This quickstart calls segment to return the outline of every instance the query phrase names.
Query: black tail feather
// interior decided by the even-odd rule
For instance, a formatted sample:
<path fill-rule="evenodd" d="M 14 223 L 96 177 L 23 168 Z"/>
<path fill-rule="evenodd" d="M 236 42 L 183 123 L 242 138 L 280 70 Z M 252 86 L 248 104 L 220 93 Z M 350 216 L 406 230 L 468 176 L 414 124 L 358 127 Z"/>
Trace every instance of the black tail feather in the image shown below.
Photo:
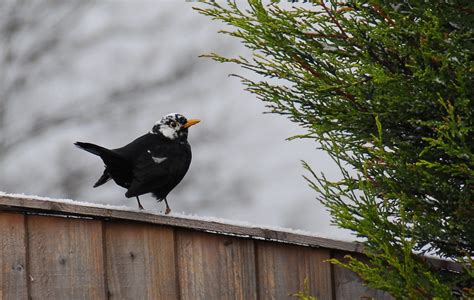
<path fill-rule="evenodd" d="M 93 186 L 95 188 L 103 184 L 104 184 L 110 180 L 111 178 L 107 170 L 108 169 L 105 169 L 103 174 L 102 175 L 98 180 Z"/>
<path fill-rule="evenodd" d="M 74 145 L 81 149 L 96 155 L 101 156 L 101 154 L 109 150 L 100 146 L 91 143 L 79 142 L 75 142 Z"/>
<path fill-rule="evenodd" d="M 113 178 L 116 183 L 121 186 L 128 188 L 133 177 L 131 163 L 128 159 L 122 156 L 113 150 L 108 149 L 94 144 L 81 142 L 77 142 L 73 144 L 81 149 L 91 153 L 97 155 L 101 158 L 105 165 L 106 169 L 102 175 L 94 185 L 95 188 L 105 183 L 109 180 Z"/>

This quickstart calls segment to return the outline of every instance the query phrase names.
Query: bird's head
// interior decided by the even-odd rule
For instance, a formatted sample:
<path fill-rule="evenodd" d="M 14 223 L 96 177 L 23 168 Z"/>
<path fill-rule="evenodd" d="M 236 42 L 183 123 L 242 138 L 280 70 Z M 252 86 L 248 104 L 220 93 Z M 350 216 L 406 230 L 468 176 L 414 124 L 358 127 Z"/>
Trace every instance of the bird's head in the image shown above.
<path fill-rule="evenodd" d="M 156 134 L 160 133 L 167 138 L 172 140 L 181 139 L 187 139 L 188 132 L 188 128 L 200 122 L 200 120 L 196 119 L 191 119 L 187 120 L 183 115 L 176 113 L 172 113 L 165 116 L 158 122 L 154 126 L 151 131 L 152 134 Z"/>

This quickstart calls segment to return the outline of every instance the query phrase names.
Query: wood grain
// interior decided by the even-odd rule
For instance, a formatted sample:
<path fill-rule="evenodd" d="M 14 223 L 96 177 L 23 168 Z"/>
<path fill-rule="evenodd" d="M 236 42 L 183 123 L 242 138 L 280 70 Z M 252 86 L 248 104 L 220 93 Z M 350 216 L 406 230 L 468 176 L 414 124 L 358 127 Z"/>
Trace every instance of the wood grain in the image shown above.
<path fill-rule="evenodd" d="M 82 216 L 97 218 L 129 220 L 191 229 L 205 231 L 228 234 L 255 239 L 262 239 L 315 247 L 322 247 L 354 252 L 360 252 L 363 250 L 361 245 L 357 243 L 353 243 L 306 235 L 255 227 L 246 227 L 212 221 L 206 221 L 190 219 L 174 216 L 160 215 L 144 212 L 125 211 L 111 208 L 102 208 L 84 205 L 79 202 L 76 204 L 43 200 L 39 200 L 24 198 L 18 198 L 7 196 L 0 196 L 0 210 L 6 210 L 19 211 L 23 212 L 28 211 L 35 213 L 45 213 Z"/>
<path fill-rule="evenodd" d="M 261 241 L 257 242 L 258 274 L 258 285 L 259 299 L 290 299 L 289 295 L 304 290 L 304 282 L 306 278 L 308 282 L 310 294 L 320 299 L 332 299 L 331 280 L 331 265 L 323 260 L 330 258 L 330 251 L 326 249 L 318 249 L 286 244 L 281 244 Z"/>
<path fill-rule="evenodd" d="M 379 290 L 372 289 L 366 286 L 360 277 L 359 277 L 353 272 L 345 268 L 333 264 L 334 279 L 335 283 L 334 284 L 336 298 L 337 300 L 354 299 L 363 299 L 386 300 L 392 300 L 395 299 L 387 293 Z M 333 255 L 334 258 L 341 259 L 343 260 L 343 257 L 348 253 L 339 252 L 335 252 Z M 357 256 L 358 259 L 362 259 L 362 256 Z"/>
<path fill-rule="evenodd" d="M 0 299 L 27 299 L 27 283 L 26 260 L 26 237 L 24 215 L 12 213 L 4 213 L 0 212 L 0 295 Z"/>
<path fill-rule="evenodd" d="M 169 227 L 130 222 L 107 222 L 105 229 L 105 235 L 107 259 L 107 266 L 109 297 L 111 299 L 177 299 L 178 295 L 177 282 L 176 282 L 173 229 Z"/>
<path fill-rule="evenodd" d="M 304 289 L 304 279 L 308 279 L 311 294 L 321 299 L 392 299 L 388 294 L 365 287 L 361 279 L 348 270 L 323 262 L 332 252 L 336 258 L 349 254 L 362 257 L 362 248 L 357 244 L 262 228 L 240 226 L 223 223 L 115 209 L 110 209 L 59 202 L 8 196 L 0 196 L 0 299 L 103 299 L 108 297 L 118 299 L 287 299 L 290 294 Z M 461 271 L 463 266 L 452 262 L 430 258 L 425 258 L 433 267 Z"/>
<path fill-rule="evenodd" d="M 179 278 L 179 283 L 182 299 L 256 299 L 256 285 L 254 251 L 254 245 L 252 240 L 238 238 L 227 236 L 221 236 L 186 230 L 176 230 L 177 240 L 177 255 Z"/>
<path fill-rule="evenodd" d="M 103 261 L 102 226 L 101 221 L 54 217 L 36 216 L 27 216 L 27 222 L 29 237 L 29 269 L 31 292 L 31 299 L 104 299 L 106 295 Z"/>

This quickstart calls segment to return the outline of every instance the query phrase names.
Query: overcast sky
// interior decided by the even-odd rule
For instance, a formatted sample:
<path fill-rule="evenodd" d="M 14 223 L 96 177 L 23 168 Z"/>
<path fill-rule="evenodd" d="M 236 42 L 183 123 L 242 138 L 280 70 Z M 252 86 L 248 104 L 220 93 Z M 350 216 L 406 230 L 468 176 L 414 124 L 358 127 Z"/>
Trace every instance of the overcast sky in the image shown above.
<path fill-rule="evenodd" d="M 96 143 L 109 148 L 120 147 L 150 130 L 155 122 L 169 112 L 179 112 L 190 118 L 199 118 L 203 122 L 191 128 L 189 138 L 193 151 L 193 163 L 183 182 L 168 196 L 172 211 L 315 231 L 334 238 L 347 238 L 348 234 L 329 226 L 329 216 L 303 178 L 302 160 L 309 162 L 316 172 L 324 172 L 329 178 L 335 178 L 340 174 L 327 155 L 317 150 L 314 142 L 297 140 L 289 142 L 286 138 L 304 131 L 280 115 L 263 114 L 265 107 L 255 96 L 244 91 L 239 79 L 227 77 L 229 73 L 249 74 L 233 65 L 223 65 L 197 56 L 214 51 L 226 56 L 247 54 L 239 42 L 216 32 L 225 26 L 200 15 L 190 8 L 196 3 L 175 1 L 104 1 L 85 4 L 80 1 L 65 1 L 59 5 L 53 1 L 35 1 L 25 4 L 7 1 L 0 4 L 0 129 L 0 191 L 30 194 L 92 202 L 136 206 L 136 200 L 124 198 L 125 190 L 111 182 L 97 189 L 91 187 L 103 170 L 102 162 L 98 158 L 71 146 L 76 140 Z M 164 206 L 147 195 L 141 202 L 147 210 L 162 211 Z"/>

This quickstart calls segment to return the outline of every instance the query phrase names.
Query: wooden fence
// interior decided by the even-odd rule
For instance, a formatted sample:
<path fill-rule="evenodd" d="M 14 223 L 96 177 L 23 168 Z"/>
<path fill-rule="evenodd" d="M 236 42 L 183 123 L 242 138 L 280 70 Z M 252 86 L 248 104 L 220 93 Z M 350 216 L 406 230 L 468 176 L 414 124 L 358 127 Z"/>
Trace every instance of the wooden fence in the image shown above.
<path fill-rule="evenodd" d="M 356 275 L 345 269 L 330 264 L 324 261 L 332 257 L 342 257 L 347 254 L 360 255 L 361 248 L 356 244 L 273 230 L 243 227 L 215 222 L 210 222 L 145 213 L 102 208 L 50 201 L 0 196 L 0 300 L 15 299 L 291 299 L 290 294 L 304 289 L 304 282 L 306 278 L 310 293 L 320 299 L 392 299 L 386 293 L 366 288 Z M 449 262 L 435 261 L 449 268 Z"/>

